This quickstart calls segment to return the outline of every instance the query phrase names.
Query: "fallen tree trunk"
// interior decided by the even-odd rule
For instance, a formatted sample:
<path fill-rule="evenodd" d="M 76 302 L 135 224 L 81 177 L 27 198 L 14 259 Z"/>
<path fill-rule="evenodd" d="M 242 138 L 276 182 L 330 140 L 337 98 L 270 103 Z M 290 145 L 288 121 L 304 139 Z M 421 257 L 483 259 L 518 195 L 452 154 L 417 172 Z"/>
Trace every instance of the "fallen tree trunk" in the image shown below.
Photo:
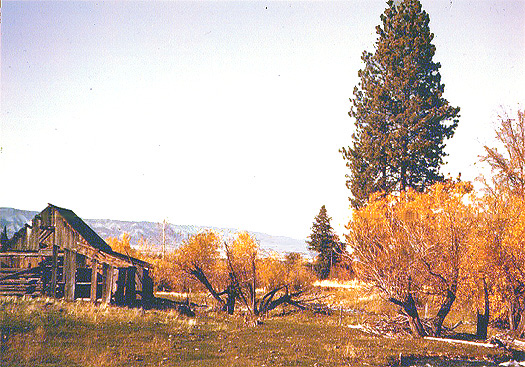
<path fill-rule="evenodd" d="M 260 301 L 258 310 L 258 314 L 264 314 L 274 309 L 283 304 L 288 304 L 303 310 L 307 308 L 300 300 L 293 299 L 303 294 L 301 291 L 293 293 L 288 293 L 288 287 L 284 286 L 275 289 L 267 293 Z M 274 300 L 275 295 L 284 288 L 285 293 L 281 295 L 281 296 Z"/>
<path fill-rule="evenodd" d="M 433 337 L 424 337 L 425 340 L 428 340 L 437 341 L 455 344 L 460 344 L 471 345 L 480 347 L 491 348 L 495 348 L 496 346 L 495 344 L 489 343 L 477 342 L 462 340 L 445 338 Z"/>
<path fill-rule="evenodd" d="M 505 334 L 500 334 L 495 336 L 491 337 L 489 341 L 497 346 L 502 347 L 510 351 L 514 352 L 518 352 L 525 355 L 525 341 L 523 340 L 516 339 L 509 335 Z"/>

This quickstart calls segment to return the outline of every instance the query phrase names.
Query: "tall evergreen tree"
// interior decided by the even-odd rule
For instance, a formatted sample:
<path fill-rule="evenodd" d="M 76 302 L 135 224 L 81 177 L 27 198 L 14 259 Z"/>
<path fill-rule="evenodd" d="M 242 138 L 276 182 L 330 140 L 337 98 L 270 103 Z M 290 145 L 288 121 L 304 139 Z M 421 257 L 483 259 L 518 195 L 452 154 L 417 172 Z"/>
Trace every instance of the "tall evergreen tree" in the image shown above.
<path fill-rule="evenodd" d="M 321 279 L 326 279 L 330 274 L 331 267 L 339 262 L 340 248 L 337 235 L 334 232 L 330 222 L 325 205 L 323 205 L 320 210 L 319 214 L 315 218 L 312 227 L 312 231 L 307 242 L 309 246 L 309 249 L 318 253 L 315 266 L 315 271 Z"/>
<path fill-rule="evenodd" d="M 419 0 L 387 1 L 388 7 L 381 16 L 382 25 L 376 27 L 378 38 L 375 45 L 375 53 L 364 51 L 362 57 L 365 66 L 358 74 L 361 80 L 355 88 L 349 115 L 355 119 L 356 129 L 352 137 L 352 146 L 340 149 L 352 174 L 347 175 L 347 186 L 352 192 L 351 201 L 354 207 L 359 207 L 366 203 L 371 193 L 379 191 L 391 192 L 409 187 L 420 190 L 443 178 L 439 170 L 445 156 L 445 139 L 451 138 L 458 124 L 459 108 L 452 107 L 443 96 L 444 88 L 439 71 L 441 65 L 433 60 L 436 48 L 432 43 L 433 35 L 430 31 L 428 14 L 422 10 Z"/>

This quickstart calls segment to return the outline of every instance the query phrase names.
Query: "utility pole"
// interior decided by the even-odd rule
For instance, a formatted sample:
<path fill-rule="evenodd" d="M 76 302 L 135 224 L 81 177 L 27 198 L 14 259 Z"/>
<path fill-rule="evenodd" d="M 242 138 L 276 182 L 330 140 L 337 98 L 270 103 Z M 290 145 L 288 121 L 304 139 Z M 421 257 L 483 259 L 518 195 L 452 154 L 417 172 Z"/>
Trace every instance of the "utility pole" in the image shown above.
<path fill-rule="evenodd" d="M 165 257 L 166 249 L 166 238 L 165 231 L 166 223 L 166 219 L 164 219 L 162 224 L 162 255 L 163 259 Z"/>

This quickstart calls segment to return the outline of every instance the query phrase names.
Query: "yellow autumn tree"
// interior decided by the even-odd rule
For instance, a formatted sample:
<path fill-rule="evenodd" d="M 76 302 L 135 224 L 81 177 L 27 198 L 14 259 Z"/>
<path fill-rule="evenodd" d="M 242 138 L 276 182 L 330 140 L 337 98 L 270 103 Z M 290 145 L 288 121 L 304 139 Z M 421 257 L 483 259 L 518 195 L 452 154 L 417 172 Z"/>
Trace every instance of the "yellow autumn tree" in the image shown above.
<path fill-rule="evenodd" d="M 271 253 L 261 259 L 258 268 L 258 275 L 260 286 L 267 290 L 273 289 L 286 286 L 292 291 L 296 292 L 308 289 L 317 277 L 310 268 L 306 259 L 299 253 L 292 252 L 284 254 L 284 257 L 276 253 Z"/>
<path fill-rule="evenodd" d="M 353 251 L 352 255 L 355 260 L 355 270 L 358 278 L 376 287 L 386 299 L 400 307 L 408 318 L 409 325 L 414 335 L 422 336 L 427 334 L 440 335 L 443 323 L 455 299 L 460 278 L 461 264 L 475 221 L 467 197 L 472 189 L 471 183 L 447 181 L 435 184 L 422 193 L 412 190 L 404 191 L 398 194 L 375 194 L 365 207 L 354 211 L 352 219 L 348 225 L 347 244 Z M 424 330 L 416 304 L 423 301 L 430 301 L 436 305 L 437 311 L 431 322 L 431 330 Z"/>
<path fill-rule="evenodd" d="M 178 271 L 183 273 L 198 280 L 202 285 L 218 303 L 221 307 L 225 307 L 225 300 L 221 297 L 222 293 L 217 289 L 222 285 L 220 267 L 220 253 L 221 239 L 214 231 L 206 231 L 194 235 L 184 241 L 178 249 L 174 253 L 173 257 L 174 271 Z"/>
<path fill-rule="evenodd" d="M 285 255 L 284 263 L 286 275 L 286 283 L 293 291 L 297 291 L 306 289 L 316 280 L 316 276 L 311 269 L 309 265 L 307 260 L 299 253 L 292 252 Z"/>
<path fill-rule="evenodd" d="M 525 329 L 525 257 L 523 249 L 523 240 L 525 233 L 525 111 L 519 109 L 514 116 L 506 114 L 500 117 L 495 129 L 497 147 L 485 146 L 486 155 L 482 157 L 482 161 L 488 163 L 491 169 L 491 176 L 484 178 L 485 188 L 484 196 L 480 201 L 480 217 L 482 221 L 480 248 L 484 250 L 485 278 L 490 281 L 491 293 L 491 306 L 495 318 L 501 318 L 506 312 L 509 326 L 511 330 L 517 330 L 518 335 L 524 335 Z"/>
<path fill-rule="evenodd" d="M 266 290 L 261 297 L 256 296 L 260 281 L 261 267 L 263 263 L 258 242 L 253 236 L 245 232 L 238 233 L 231 242 L 222 241 L 216 233 L 208 231 L 192 236 L 177 249 L 174 259 L 176 270 L 181 271 L 192 277 L 202 284 L 217 302 L 222 309 L 230 314 L 234 313 L 236 301 L 241 302 L 253 316 L 263 314 L 285 303 L 301 308 L 305 307 L 295 298 L 302 294 L 302 290 L 289 291 L 288 285 L 279 285 Z M 220 255 L 225 254 L 225 258 Z"/>
<path fill-rule="evenodd" d="M 180 270 L 177 266 L 177 260 L 174 252 L 166 252 L 164 256 L 160 255 L 148 257 L 148 261 L 153 265 L 152 276 L 156 288 L 161 291 L 170 291 L 189 292 L 190 290 L 203 288 L 200 282 L 196 282 L 192 276 L 185 272 Z"/>
<path fill-rule="evenodd" d="M 415 245 L 419 244 L 421 252 L 419 254 L 418 260 L 422 265 L 423 270 L 420 275 L 425 286 L 425 292 L 429 299 L 437 308 L 437 312 L 431 321 L 433 335 L 440 335 L 443 323 L 455 301 L 458 288 L 462 279 L 463 265 L 462 261 L 474 236 L 474 231 L 477 224 L 475 212 L 473 207 L 474 197 L 472 193 L 472 185 L 468 182 L 448 182 L 434 184 L 424 193 L 418 195 L 411 209 L 418 214 L 418 221 L 411 221 L 410 232 L 411 238 Z"/>
<path fill-rule="evenodd" d="M 487 190 L 492 190 L 494 195 L 497 191 L 508 192 L 520 196 L 525 196 L 525 110 L 518 110 L 514 117 L 507 114 L 500 116 L 495 129 L 495 137 L 500 149 L 493 147 L 485 146 L 486 155 L 481 157 L 482 162 L 488 163 L 492 170 L 492 175 L 486 186 Z"/>
<path fill-rule="evenodd" d="M 258 275 L 260 287 L 262 287 L 266 290 L 280 287 L 286 284 L 287 280 L 287 270 L 284 263 L 279 254 L 271 252 L 266 256 L 261 259 L 258 268 Z"/>
<path fill-rule="evenodd" d="M 260 248 L 258 242 L 253 236 L 246 232 L 242 232 L 237 234 L 231 245 L 225 242 L 226 250 L 226 254 L 229 270 L 229 275 L 233 284 L 236 288 L 237 295 L 246 306 L 253 312 L 256 310 L 257 304 L 256 298 L 257 282 L 257 263 L 259 259 Z"/>
<path fill-rule="evenodd" d="M 483 223 L 481 233 L 479 250 L 483 251 L 479 259 L 483 259 L 484 269 L 483 275 L 489 285 L 491 292 L 491 307 L 494 319 L 507 320 L 510 330 L 517 330 L 521 336 L 525 330 L 525 253 L 523 249 L 525 234 L 525 199 L 521 196 L 510 193 L 504 194 L 502 190 L 498 188 L 498 195 L 486 194 L 482 200 L 482 210 L 480 217 Z"/>
<path fill-rule="evenodd" d="M 106 239 L 107 244 L 111 247 L 113 251 L 132 257 L 142 259 L 146 256 L 138 250 L 131 247 L 131 236 L 127 233 L 123 233 L 122 238 L 114 237 L 110 237 Z"/>
<path fill-rule="evenodd" d="M 274 258 L 263 257 L 258 242 L 254 236 L 246 232 L 242 232 L 237 234 L 231 245 L 225 242 L 226 256 L 231 286 L 234 290 L 236 299 L 246 306 L 250 312 L 256 315 L 264 314 L 285 303 L 301 308 L 305 307 L 294 298 L 300 296 L 305 289 L 295 276 L 292 278 L 296 281 L 292 284 L 288 282 L 292 277 L 288 277 L 286 264 L 276 262 Z M 257 297 L 257 288 L 264 289 L 261 297 Z M 285 275 L 281 280 L 277 282 L 276 275 Z M 261 275 L 265 271 L 270 273 L 266 275 Z M 265 279 L 271 280 L 266 284 Z"/>
<path fill-rule="evenodd" d="M 492 269 L 492 250 L 490 244 L 490 239 L 496 229 L 493 222 L 483 215 L 482 204 L 481 199 L 473 197 L 473 206 L 472 206 L 474 221 L 465 253 L 461 260 L 461 273 L 457 296 L 457 306 L 465 310 L 471 310 L 476 312 L 477 318 L 477 325 L 476 336 L 480 339 L 486 339 L 490 312 L 490 304 L 494 305 L 494 299 L 491 295 L 495 279 Z"/>

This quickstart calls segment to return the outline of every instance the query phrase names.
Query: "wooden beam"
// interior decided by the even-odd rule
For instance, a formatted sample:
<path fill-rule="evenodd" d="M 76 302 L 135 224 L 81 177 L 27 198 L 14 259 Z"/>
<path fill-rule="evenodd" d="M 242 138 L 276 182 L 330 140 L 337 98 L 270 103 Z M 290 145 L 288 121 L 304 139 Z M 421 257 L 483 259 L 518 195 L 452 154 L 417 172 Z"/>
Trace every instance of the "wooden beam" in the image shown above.
<path fill-rule="evenodd" d="M 103 287 L 102 302 L 108 304 L 111 302 L 112 292 L 114 280 L 114 276 L 113 275 L 114 271 L 114 267 L 103 262 L 102 267 L 103 273 L 104 283 Z"/>
<path fill-rule="evenodd" d="M 54 297 L 56 296 L 57 281 L 58 269 L 58 246 L 54 245 L 53 246 L 52 264 L 51 275 L 51 279 L 49 291 L 49 296 Z"/>
<path fill-rule="evenodd" d="M 66 301 L 73 301 L 75 298 L 76 271 L 76 253 L 72 252 L 71 250 L 65 249 L 65 263 L 67 263 L 67 268 L 65 271 L 65 290 L 64 294 Z"/>
<path fill-rule="evenodd" d="M 69 262 L 68 260 L 69 258 L 67 254 L 70 251 L 64 248 L 63 252 L 64 252 L 62 264 L 62 272 L 60 282 L 65 284 L 66 282 L 66 275 L 68 272 Z"/>
<path fill-rule="evenodd" d="M 30 274 L 37 273 L 39 270 L 40 272 L 40 267 L 33 267 L 35 268 L 30 268 L 24 269 L 20 271 L 11 273 L 0 277 L 0 281 L 8 280 L 11 279 L 15 279 L 26 274 Z"/>
<path fill-rule="evenodd" d="M 44 251 L 12 251 L 8 252 L 4 252 L 0 253 L 0 258 L 18 257 L 37 258 L 43 256 L 44 256 L 48 253 Z"/>
<path fill-rule="evenodd" d="M 136 292 L 138 293 L 142 293 L 143 287 L 144 271 L 147 270 L 141 267 L 137 267 L 135 268 L 136 270 L 135 276 Z"/>
<path fill-rule="evenodd" d="M 51 274 L 47 266 L 45 266 L 44 257 L 42 257 L 40 262 L 38 263 L 42 265 L 38 265 L 41 269 L 40 273 L 40 277 L 39 281 L 41 286 L 40 292 L 41 296 L 45 296 L 47 291 L 48 291 L 49 283 L 51 279 Z"/>
<path fill-rule="evenodd" d="M 142 288 L 142 302 L 143 306 L 149 307 L 153 299 L 153 281 L 151 277 L 150 278 L 148 269 L 144 269 L 143 271 Z"/>
<path fill-rule="evenodd" d="M 96 259 L 92 259 L 92 270 L 91 277 L 90 296 L 90 300 L 94 303 L 96 302 L 97 298 L 97 284 L 98 264 Z"/>

